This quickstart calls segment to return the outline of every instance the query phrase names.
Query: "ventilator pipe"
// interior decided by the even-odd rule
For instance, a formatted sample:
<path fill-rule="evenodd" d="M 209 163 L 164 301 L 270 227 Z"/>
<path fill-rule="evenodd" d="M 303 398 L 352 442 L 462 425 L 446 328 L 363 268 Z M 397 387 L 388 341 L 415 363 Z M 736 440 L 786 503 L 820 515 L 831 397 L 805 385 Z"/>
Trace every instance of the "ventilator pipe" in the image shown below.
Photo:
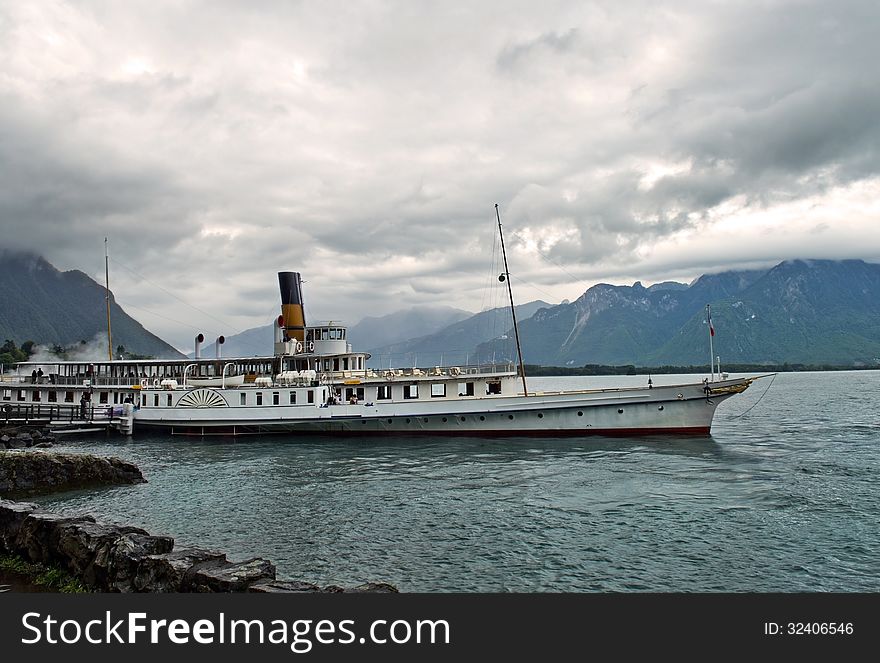
<path fill-rule="evenodd" d="M 218 360 L 221 356 L 221 347 L 225 342 L 225 337 L 222 335 L 218 336 L 215 342 L 215 347 L 216 357 Z"/>
<path fill-rule="evenodd" d="M 200 359 L 200 345 L 205 339 L 204 335 L 200 332 L 195 338 L 194 359 Z"/>

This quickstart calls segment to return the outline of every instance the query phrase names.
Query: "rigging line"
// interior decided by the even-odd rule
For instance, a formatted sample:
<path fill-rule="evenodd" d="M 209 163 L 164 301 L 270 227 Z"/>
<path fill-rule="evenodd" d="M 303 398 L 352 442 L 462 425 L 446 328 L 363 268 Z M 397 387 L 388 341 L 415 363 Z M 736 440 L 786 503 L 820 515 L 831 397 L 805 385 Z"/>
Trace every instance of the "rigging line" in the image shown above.
<path fill-rule="evenodd" d="M 209 334 L 214 333 L 210 330 L 205 330 L 184 322 L 165 316 L 154 311 L 122 300 L 116 299 L 116 303 L 126 307 L 133 308 L 146 312 L 150 314 L 177 324 L 179 324 L 197 331 L 208 331 Z"/>
<path fill-rule="evenodd" d="M 540 288 L 529 282 L 527 282 L 515 276 L 511 275 L 511 279 L 512 278 L 526 286 L 531 288 L 549 297 L 554 300 L 558 297 Z"/>
<path fill-rule="evenodd" d="M 755 407 L 759 404 L 764 397 L 769 391 L 778 373 L 774 373 L 772 378 L 770 382 L 764 392 L 756 402 L 742 413 L 733 419 L 738 419 L 742 417 L 749 412 Z"/>
<path fill-rule="evenodd" d="M 490 305 L 492 302 L 491 297 L 496 290 L 493 284 L 497 272 L 495 263 L 497 248 L 497 235 L 494 231 L 493 226 L 492 239 L 492 248 L 490 254 L 491 258 L 488 265 L 488 269 L 482 292 L 480 310 L 485 311 L 495 307 Z"/>
<path fill-rule="evenodd" d="M 196 331 L 202 332 L 206 332 L 210 335 L 220 335 L 220 333 L 212 330 L 196 327 L 192 325 L 158 313 L 152 310 L 127 302 L 120 300 L 116 300 L 118 304 L 139 310 L 155 316 L 184 326 Z M 237 342 L 249 348 L 262 352 L 265 350 L 250 342 L 236 339 Z"/>
<path fill-rule="evenodd" d="M 233 329 L 236 334 L 241 332 L 240 328 L 237 332 L 235 327 L 205 311 L 202 310 L 172 293 L 156 283 L 153 282 L 142 275 L 123 264 L 111 258 L 111 261 L 116 265 L 121 267 L 139 278 L 143 280 L 184 304 L 230 329 Z"/>
<path fill-rule="evenodd" d="M 588 284 L 579 277 L 573 274 L 562 265 L 544 253 L 535 245 L 534 249 L 540 256 L 560 269 L 571 277 L 576 281 L 587 287 L 587 289 L 592 286 Z M 525 243 L 528 243 L 526 239 L 517 231 L 512 231 L 513 235 Z"/>

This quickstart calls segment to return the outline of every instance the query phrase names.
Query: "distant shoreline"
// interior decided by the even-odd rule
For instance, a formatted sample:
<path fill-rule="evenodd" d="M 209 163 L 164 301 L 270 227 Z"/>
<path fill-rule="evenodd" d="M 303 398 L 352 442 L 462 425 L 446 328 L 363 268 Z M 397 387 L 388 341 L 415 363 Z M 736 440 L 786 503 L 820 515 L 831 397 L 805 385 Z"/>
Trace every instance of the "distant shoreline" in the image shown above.
<path fill-rule="evenodd" d="M 699 374 L 708 373 L 708 366 L 676 366 L 670 365 L 651 367 L 628 365 L 598 365 L 590 364 L 578 367 L 545 366 L 525 364 L 525 374 L 530 377 L 626 375 L 665 374 Z M 758 364 L 731 364 L 722 366 L 723 371 L 729 373 L 748 373 L 759 372 L 763 373 L 841 371 L 854 370 L 880 370 L 880 365 L 870 366 L 842 366 L 819 364 L 784 363 L 776 365 Z"/>

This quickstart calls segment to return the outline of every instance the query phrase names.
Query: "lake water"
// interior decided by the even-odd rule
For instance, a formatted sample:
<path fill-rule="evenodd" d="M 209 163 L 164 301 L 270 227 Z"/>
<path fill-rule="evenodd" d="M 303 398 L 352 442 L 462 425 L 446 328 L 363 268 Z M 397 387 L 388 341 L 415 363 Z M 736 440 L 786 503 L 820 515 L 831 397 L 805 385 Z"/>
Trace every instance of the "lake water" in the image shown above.
<path fill-rule="evenodd" d="M 66 493 L 35 500 L 56 511 L 93 514 L 100 520 L 139 525 L 152 533 L 174 535 L 178 546 L 194 545 L 222 550 L 233 560 L 260 555 L 276 563 L 279 577 L 350 586 L 369 580 L 389 581 L 407 592 L 805 591 L 880 592 L 880 371 L 787 373 L 762 380 L 718 407 L 711 438 L 682 437 L 551 439 L 399 438 L 334 439 L 269 437 L 204 441 L 151 435 L 70 439 L 57 445 L 58 450 L 115 455 L 140 465 L 148 484 Z M 645 376 L 602 378 L 534 378 L 529 388 L 550 389 L 645 383 Z M 677 380 L 672 376 L 654 376 L 655 385 Z"/>

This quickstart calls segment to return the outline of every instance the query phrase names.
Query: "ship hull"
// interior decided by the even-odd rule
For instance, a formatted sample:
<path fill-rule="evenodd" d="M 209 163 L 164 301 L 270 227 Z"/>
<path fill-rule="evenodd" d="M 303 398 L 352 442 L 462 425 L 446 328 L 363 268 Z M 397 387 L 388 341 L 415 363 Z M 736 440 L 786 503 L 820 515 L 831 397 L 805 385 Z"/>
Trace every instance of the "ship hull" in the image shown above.
<path fill-rule="evenodd" d="M 381 404 L 335 405 L 323 407 L 283 406 L 191 408 L 151 408 L 135 414 L 135 427 L 161 428 L 176 434 L 201 436 L 211 435 L 288 434 L 294 437 L 301 435 L 360 436 L 390 435 L 471 436 L 501 437 L 506 436 L 555 437 L 658 435 L 709 435 L 717 404 L 748 386 L 748 380 L 730 380 L 712 384 L 713 394 L 702 383 L 644 389 L 617 389 L 587 392 L 567 392 L 506 397 L 465 399 L 442 403 L 427 400 Z"/>

